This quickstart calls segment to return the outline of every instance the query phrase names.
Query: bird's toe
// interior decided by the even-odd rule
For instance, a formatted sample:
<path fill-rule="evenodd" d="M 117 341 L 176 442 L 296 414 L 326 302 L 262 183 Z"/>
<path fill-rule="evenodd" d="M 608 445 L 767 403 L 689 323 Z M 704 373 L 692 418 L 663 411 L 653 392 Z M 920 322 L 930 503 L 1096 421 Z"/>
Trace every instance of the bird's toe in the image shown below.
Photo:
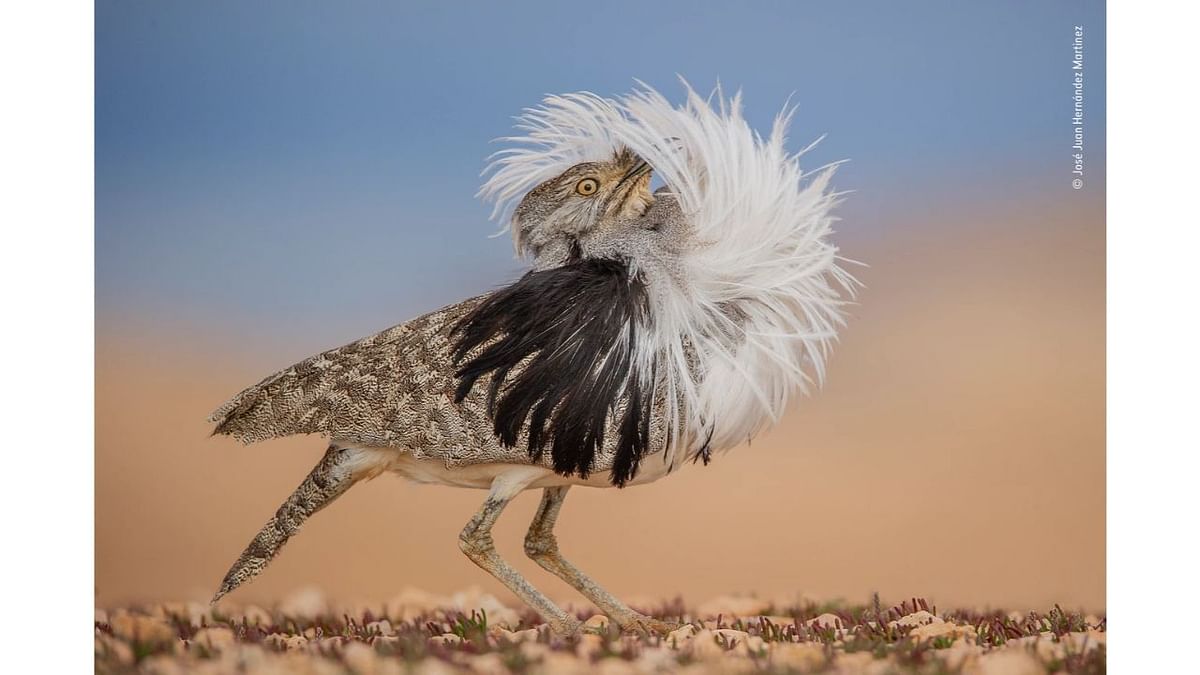
<path fill-rule="evenodd" d="M 584 626 L 583 622 L 570 618 L 563 618 L 563 619 L 547 622 L 552 634 L 560 638 L 567 638 L 580 633 Z"/>
<path fill-rule="evenodd" d="M 671 632 L 680 628 L 682 624 L 662 620 L 652 617 L 642 615 L 638 615 L 620 623 L 623 631 L 634 632 L 647 635 L 655 635 L 664 637 Z"/>

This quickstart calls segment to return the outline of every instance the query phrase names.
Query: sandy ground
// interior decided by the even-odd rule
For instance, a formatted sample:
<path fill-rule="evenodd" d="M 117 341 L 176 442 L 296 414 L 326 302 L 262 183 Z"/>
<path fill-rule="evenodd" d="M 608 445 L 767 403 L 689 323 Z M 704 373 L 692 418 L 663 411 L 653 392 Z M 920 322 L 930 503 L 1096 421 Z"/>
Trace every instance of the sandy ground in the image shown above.
<path fill-rule="evenodd" d="M 1104 673 L 1106 666 L 1106 619 L 1054 609 L 1042 613 L 941 611 L 918 598 L 896 605 L 839 606 L 803 601 L 785 606 L 749 596 L 726 596 L 688 608 L 678 601 L 654 603 L 641 609 L 682 625 L 668 635 L 621 634 L 590 606 L 572 607 L 586 625 L 581 635 L 557 638 L 529 612 L 519 612 L 477 589 L 443 597 L 410 588 L 388 601 L 371 606 L 331 604 L 315 589 L 298 592 L 270 610 L 225 602 L 214 608 L 202 603 L 170 603 L 96 610 L 95 631 L 96 672 L 100 673 L 354 673 L 358 675 L 413 673 L 702 673 L 962 673 L 969 674 Z"/>

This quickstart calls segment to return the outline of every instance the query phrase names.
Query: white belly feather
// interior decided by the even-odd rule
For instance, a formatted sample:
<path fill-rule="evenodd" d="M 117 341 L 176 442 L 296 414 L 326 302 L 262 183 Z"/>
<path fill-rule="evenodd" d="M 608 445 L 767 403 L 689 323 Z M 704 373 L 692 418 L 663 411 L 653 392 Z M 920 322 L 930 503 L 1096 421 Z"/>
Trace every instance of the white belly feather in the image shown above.
<path fill-rule="evenodd" d="M 349 465 L 357 478 L 372 478 L 386 472 L 396 473 L 415 482 L 468 488 L 489 489 L 497 478 L 517 472 L 527 475 L 531 472 L 538 474 L 525 489 L 572 485 L 595 487 L 612 487 L 607 471 L 594 473 L 585 479 L 578 476 L 563 476 L 548 468 L 527 464 L 503 463 L 481 463 L 450 467 L 443 461 L 437 459 L 417 458 L 402 448 L 374 447 L 361 448 L 348 447 L 356 453 Z M 642 458 L 637 475 L 626 485 L 644 484 L 660 479 L 671 470 L 661 452 Z"/>

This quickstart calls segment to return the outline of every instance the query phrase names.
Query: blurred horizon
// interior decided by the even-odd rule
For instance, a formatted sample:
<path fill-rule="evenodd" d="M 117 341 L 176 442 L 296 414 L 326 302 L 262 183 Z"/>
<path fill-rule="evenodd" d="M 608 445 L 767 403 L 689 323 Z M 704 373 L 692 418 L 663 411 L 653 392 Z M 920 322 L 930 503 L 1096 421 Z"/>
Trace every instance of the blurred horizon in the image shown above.
<path fill-rule="evenodd" d="M 698 91 L 742 89 L 747 119 L 763 130 L 788 99 L 799 106 L 788 141 L 794 151 L 825 137 L 802 161 L 807 170 L 844 158 L 833 183 L 847 194 L 834 239 L 866 285 L 830 364 L 828 385 L 789 413 L 777 430 L 704 466 L 631 490 L 575 490 L 564 508 L 563 549 L 618 594 L 685 596 L 689 602 L 738 591 L 848 598 L 926 596 L 940 604 L 1104 606 L 1105 27 L 1103 3 L 756 3 L 746 7 L 625 2 L 585 7 L 544 3 L 537 7 L 217 2 L 200 5 L 100 0 L 96 5 L 96 602 L 189 597 L 214 586 L 238 552 L 313 464 L 324 446 L 315 438 L 282 439 L 247 448 L 209 434 L 204 418 L 228 396 L 293 362 L 515 279 L 524 268 L 475 193 L 493 139 L 511 133 L 512 117 L 550 93 L 623 94 L 640 79 L 679 102 L 682 74 Z M 235 597 L 264 601 L 313 584 L 341 597 L 389 597 L 406 585 L 444 593 L 475 584 L 506 597 L 458 552 L 454 538 L 484 493 L 414 485 L 386 476 L 356 489 L 313 520 L 263 576 Z M 1085 26 L 1085 183 L 1071 189 L 1071 41 L 1076 24 Z M 495 537 L 502 552 L 557 598 L 568 592 L 520 555 L 520 538 L 536 499 L 525 494 L 501 520 Z M 623 546 L 646 553 L 646 561 L 631 565 Z"/>

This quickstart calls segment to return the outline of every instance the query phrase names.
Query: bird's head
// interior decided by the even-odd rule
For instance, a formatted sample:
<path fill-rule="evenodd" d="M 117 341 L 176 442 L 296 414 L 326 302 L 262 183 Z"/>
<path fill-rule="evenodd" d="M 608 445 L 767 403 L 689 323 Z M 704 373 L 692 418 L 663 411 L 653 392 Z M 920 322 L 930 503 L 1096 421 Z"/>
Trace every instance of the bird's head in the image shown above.
<path fill-rule="evenodd" d="M 609 160 L 576 164 L 560 174 L 534 187 L 521 201 L 513 213 L 512 228 L 516 236 L 518 249 L 536 259 L 560 258 L 576 247 L 580 238 L 609 224 L 636 218 L 642 215 L 655 200 L 650 190 L 651 167 L 633 152 L 621 149 Z"/>

